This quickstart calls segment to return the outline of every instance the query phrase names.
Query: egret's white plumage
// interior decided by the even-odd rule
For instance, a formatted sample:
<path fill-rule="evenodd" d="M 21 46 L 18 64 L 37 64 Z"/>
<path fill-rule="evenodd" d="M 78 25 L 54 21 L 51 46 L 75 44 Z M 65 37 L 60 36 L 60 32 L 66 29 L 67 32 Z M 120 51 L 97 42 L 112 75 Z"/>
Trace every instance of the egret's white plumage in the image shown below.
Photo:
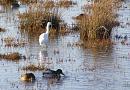
<path fill-rule="evenodd" d="M 48 41 L 48 37 L 51 24 L 52 26 L 51 22 L 48 22 L 46 28 L 46 32 L 41 34 L 39 37 L 39 43 L 42 47 L 42 45 L 47 45 Z"/>

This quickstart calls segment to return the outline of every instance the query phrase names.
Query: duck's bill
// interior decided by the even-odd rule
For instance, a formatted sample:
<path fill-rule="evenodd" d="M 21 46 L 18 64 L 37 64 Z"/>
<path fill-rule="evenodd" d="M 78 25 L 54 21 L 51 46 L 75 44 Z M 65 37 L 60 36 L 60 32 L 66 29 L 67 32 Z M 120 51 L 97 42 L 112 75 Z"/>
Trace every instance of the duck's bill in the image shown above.
<path fill-rule="evenodd" d="M 62 72 L 61 74 L 65 76 L 64 72 L 63 74 Z"/>

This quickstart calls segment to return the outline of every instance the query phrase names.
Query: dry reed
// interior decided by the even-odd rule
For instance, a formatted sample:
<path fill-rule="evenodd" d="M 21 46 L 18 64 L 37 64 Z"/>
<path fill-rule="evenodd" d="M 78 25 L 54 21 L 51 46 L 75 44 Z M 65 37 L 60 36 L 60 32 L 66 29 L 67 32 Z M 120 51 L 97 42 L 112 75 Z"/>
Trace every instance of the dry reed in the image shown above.
<path fill-rule="evenodd" d="M 89 12 L 90 12 L 88 15 L 88 8 L 84 8 L 84 13 L 85 14 L 81 15 L 80 19 L 78 19 L 78 22 L 80 26 L 79 26 L 81 29 L 80 36 L 81 34 L 81 39 L 87 40 L 90 39 L 99 39 L 110 38 L 111 31 L 113 27 L 119 25 L 119 24 L 116 20 L 115 14 L 118 6 L 120 5 L 120 0 L 97 0 L 92 4 L 91 5 L 91 10 L 89 7 Z"/>
<path fill-rule="evenodd" d="M 77 5 L 77 3 L 72 1 L 73 0 L 59 0 L 61 1 L 57 2 L 57 6 L 65 8 L 68 8 L 74 5 Z"/>
<path fill-rule="evenodd" d="M 20 20 L 20 24 L 19 28 L 23 33 L 23 31 L 29 34 L 29 36 L 36 36 L 34 37 L 40 36 L 38 35 L 44 32 L 45 32 L 45 28 L 48 21 L 52 22 L 52 29 L 54 29 L 50 31 L 54 33 L 52 34 L 56 34 L 57 33 L 57 30 L 59 30 L 59 28 L 62 29 L 62 30 L 58 31 L 59 33 L 62 32 L 60 33 L 65 33 L 69 31 L 64 28 L 66 27 L 62 28 L 64 27 L 60 28 L 61 27 L 60 24 L 60 23 L 64 21 L 61 19 L 61 15 L 59 11 L 59 7 L 56 7 L 54 6 L 56 2 L 55 2 L 51 0 L 47 1 L 45 1 L 41 3 L 33 3 L 29 5 L 29 9 L 24 13 L 20 14 L 22 13 L 18 14 Z M 50 3 L 51 2 L 53 3 Z"/>
<path fill-rule="evenodd" d="M 21 59 L 21 55 L 17 52 L 15 52 L 13 53 L 1 54 L 0 53 L 0 58 L 3 59 L 14 61 L 19 61 L 17 60 Z"/>
<path fill-rule="evenodd" d="M 44 68 L 46 67 L 37 65 L 31 64 L 30 65 L 23 67 L 22 70 L 26 70 L 35 71 L 41 71 L 46 69 Z"/>

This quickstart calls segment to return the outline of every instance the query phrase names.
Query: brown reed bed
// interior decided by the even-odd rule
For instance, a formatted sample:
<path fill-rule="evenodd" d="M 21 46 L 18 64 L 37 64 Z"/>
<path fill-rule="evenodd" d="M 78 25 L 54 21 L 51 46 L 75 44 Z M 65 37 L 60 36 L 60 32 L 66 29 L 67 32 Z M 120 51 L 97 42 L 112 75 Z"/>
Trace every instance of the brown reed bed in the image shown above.
<path fill-rule="evenodd" d="M 42 1 L 34 0 L 20 0 L 21 3 L 26 4 L 39 3 L 43 4 L 44 8 L 48 8 L 59 7 L 67 8 L 72 7 L 72 6 L 77 4 L 78 3 L 71 1 L 73 0 L 61 0 L 57 1 L 53 0 L 46 0 Z"/>
<path fill-rule="evenodd" d="M 77 3 L 71 0 L 59 0 L 61 1 L 57 2 L 57 6 L 61 7 L 66 8 L 72 7 L 73 5 L 77 5 Z"/>
<path fill-rule="evenodd" d="M 20 0 L 21 3 L 24 4 L 37 3 L 38 0 Z"/>
<path fill-rule="evenodd" d="M 12 37 L 9 37 L 5 38 L 0 39 L 5 43 L 5 47 L 22 47 L 26 45 L 27 43 L 27 41 L 20 39 L 16 39 Z"/>
<path fill-rule="evenodd" d="M 67 30 L 66 29 L 62 27 L 62 30 L 59 30 L 59 28 L 61 29 L 60 23 L 64 21 L 61 18 L 61 16 L 59 12 L 59 8 L 51 9 L 53 8 L 48 8 L 50 4 L 49 2 L 54 2 L 52 1 L 47 1 L 43 4 L 44 3 L 34 3 L 30 5 L 28 10 L 24 13 L 20 14 L 18 14 L 20 20 L 20 24 L 19 29 L 23 32 L 25 32 L 29 34 L 29 36 L 33 36 L 36 37 L 40 35 L 42 33 L 46 31 L 46 28 L 45 28 L 47 24 L 48 21 L 52 22 L 52 28 L 51 32 L 54 32 L 51 34 L 56 34 L 58 29 L 59 31 L 58 30 L 59 34 L 61 31 L 61 33 L 65 32 L 65 33 L 69 31 Z M 34 8 L 35 6 L 35 10 Z"/>
<path fill-rule="evenodd" d="M 45 67 L 43 66 L 32 64 L 29 65 L 24 67 L 23 66 L 22 70 L 26 70 L 29 71 L 27 70 L 32 71 L 40 71 L 45 70 Z"/>
<path fill-rule="evenodd" d="M 84 8 L 84 14 L 80 14 L 82 15 L 78 16 L 78 20 L 77 21 L 80 26 L 79 25 L 80 29 L 80 33 L 81 39 L 85 40 L 92 39 L 106 39 L 110 38 L 112 28 L 119 25 L 119 22 L 117 21 L 116 20 L 115 14 L 117 10 L 117 8 L 120 4 L 120 0 L 97 0 L 92 4 L 91 5 L 91 9 L 88 10 L 88 8 Z M 90 12 L 89 14 L 87 13 Z"/>
<path fill-rule="evenodd" d="M 0 0 L 0 4 L 7 6 L 7 7 L 14 3 L 15 3 L 19 0 Z"/>
<path fill-rule="evenodd" d="M 12 0 L 0 0 L 0 4 L 4 5 L 9 4 L 14 1 Z"/>
<path fill-rule="evenodd" d="M 21 56 L 18 52 L 14 52 L 14 53 L 0 54 L 0 59 L 5 59 L 9 61 L 19 61 L 20 58 L 21 60 Z"/>

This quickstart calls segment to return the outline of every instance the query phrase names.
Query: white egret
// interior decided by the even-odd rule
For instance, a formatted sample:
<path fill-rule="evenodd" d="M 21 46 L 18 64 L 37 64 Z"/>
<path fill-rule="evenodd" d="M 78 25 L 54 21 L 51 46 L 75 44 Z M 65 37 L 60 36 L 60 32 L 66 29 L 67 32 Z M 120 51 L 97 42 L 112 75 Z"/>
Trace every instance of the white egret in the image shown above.
<path fill-rule="evenodd" d="M 39 44 L 42 46 L 47 46 L 48 41 L 49 29 L 50 31 L 50 26 L 52 26 L 52 23 L 50 22 L 48 22 L 46 28 L 46 32 L 41 34 L 39 37 Z"/>

